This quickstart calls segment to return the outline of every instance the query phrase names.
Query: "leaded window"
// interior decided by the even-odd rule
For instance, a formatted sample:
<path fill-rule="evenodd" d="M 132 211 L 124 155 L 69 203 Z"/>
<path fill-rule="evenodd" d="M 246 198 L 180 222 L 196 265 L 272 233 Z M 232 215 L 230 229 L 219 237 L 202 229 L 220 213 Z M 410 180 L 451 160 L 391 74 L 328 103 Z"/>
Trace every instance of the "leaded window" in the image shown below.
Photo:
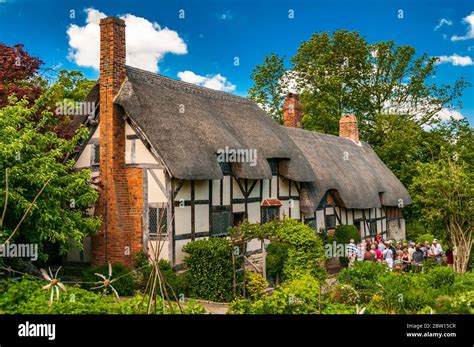
<path fill-rule="evenodd" d="M 266 206 L 261 208 L 261 223 L 263 224 L 279 218 L 280 207 L 278 206 Z"/>
<path fill-rule="evenodd" d="M 98 144 L 93 144 L 92 147 L 92 154 L 91 152 L 92 158 L 92 165 L 100 165 L 100 145 Z"/>
<path fill-rule="evenodd" d="M 150 207 L 148 211 L 148 218 L 149 222 L 148 224 L 149 234 L 151 238 L 157 238 L 158 234 L 163 235 L 167 235 L 167 209 L 165 208 Z"/>
<path fill-rule="evenodd" d="M 326 229 L 334 229 L 336 226 L 336 217 L 333 213 L 332 215 L 326 215 L 325 218 L 325 223 Z"/>
<path fill-rule="evenodd" d="M 219 208 L 211 212 L 211 236 L 220 236 L 228 234 L 228 229 L 231 225 L 231 215 L 230 208 L 224 207 Z"/>

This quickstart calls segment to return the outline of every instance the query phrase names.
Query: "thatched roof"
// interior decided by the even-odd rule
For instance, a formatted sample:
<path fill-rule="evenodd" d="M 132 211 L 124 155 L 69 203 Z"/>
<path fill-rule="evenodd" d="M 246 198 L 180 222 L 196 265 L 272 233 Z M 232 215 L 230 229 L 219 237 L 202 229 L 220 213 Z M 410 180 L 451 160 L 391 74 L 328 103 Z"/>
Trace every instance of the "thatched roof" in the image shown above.
<path fill-rule="evenodd" d="M 385 206 L 398 206 L 401 201 L 405 206 L 412 202 L 407 190 L 391 171 L 381 160 L 369 145 L 365 143 L 357 144 L 351 140 L 331 135 L 323 134 L 295 128 L 285 128 L 292 139 L 302 151 L 310 163 L 316 176 L 316 181 L 303 185 L 301 208 L 303 212 L 310 213 L 316 209 L 326 192 L 334 189 L 336 199 L 347 208 L 369 208 Z"/>
<path fill-rule="evenodd" d="M 257 166 L 252 166 L 247 163 L 232 165 L 233 174 L 240 178 L 259 179 L 270 178 L 272 174 L 266 159 L 279 158 L 279 171 L 281 175 L 295 181 L 303 182 L 301 192 L 301 212 L 312 214 L 327 191 L 332 190 L 339 205 L 349 208 L 370 208 L 383 206 L 397 206 L 401 200 L 404 205 L 411 204 L 411 198 L 403 185 L 385 165 L 368 144 L 357 145 L 349 139 L 278 125 L 260 108 L 248 99 L 175 80 L 156 74 L 127 66 L 127 78 L 115 100 L 116 104 L 120 105 L 141 136 L 161 158 L 173 177 L 181 179 L 198 180 L 222 179 L 222 172 L 217 160 L 217 151 L 226 147 L 237 149 L 257 149 Z M 99 89 L 97 83 L 86 100 L 98 102 Z M 87 121 L 87 116 L 80 121 Z"/>
<path fill-rule="evenodd" d="M 287 178 L 297 181 L 314 181 L 314 174 L 308 162 L 283 128 L 275 123 L 253 102 L 245 98 L 179 81 L 135 68 L 127 67 L 127 78 L 115 100 L 116 104 L 120 105 L 133 123 L 146 138 L 162 159 L 174 178 L 194 180 L 222 179 L 222 172 L 217 160 L 217 152 L 228 147 L 232 149 L 257 149 L 257 161 L 255 166 L 245 163 L 233 164 L 233 173 L 240 178 L 258 179 L 271 178 L 271 169 L 266 159 L 275 158 L 285 159 L 280 166 L 280 173 Z"/>

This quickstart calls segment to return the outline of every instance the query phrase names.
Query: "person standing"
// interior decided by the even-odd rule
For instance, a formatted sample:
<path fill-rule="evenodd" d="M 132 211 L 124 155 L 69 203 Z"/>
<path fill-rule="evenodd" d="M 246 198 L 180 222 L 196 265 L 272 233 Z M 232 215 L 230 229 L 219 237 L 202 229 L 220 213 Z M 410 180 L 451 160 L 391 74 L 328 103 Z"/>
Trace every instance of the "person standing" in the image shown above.
<path fill-rule="evenodd" d="M 357 246 L 354 241 L 354 239 L 350 239 L 350 242 L 347 248 L 347 254 L 349 261 L 349 267 L 352 267 L 357 256 Z"/>
<path fill-rule="evenodd" d="M 443 250 L 437 239 L 434 239 L 431 247 L 431 251 L 434 257 L 437 261 L 440 266 L 442 263 Z"/>
<path fill-rule="evenodd" d="M 409 272 L 412 260 L 412 259 L 411 255 L 410 255 L 407 247 L 406 246 L 403 250 L 402 256 L 401 258 L 403 271 L 405 272 Z"/>
<path fill-rule="evenodd" d="M 447 258 L 447 263 L 448 267 L 453 268 L 454 266 L 454 253 L 452 247 L 451 242 L 449 239 L 447 242 L 446 256 Z"/>
<path fill-rule="evenodd" d="M 378 262 L 382 262 L 383 258 L 383 251 L 381 250 L 377 247 L 375 247 L 375 244 L 372 246 L 375 253 L 375 260 Z"/>
<path fill-rule="evenodd" d="M 383 257 L 390 271 L 392 271 L 394 258 L 394 254 L 392 250 L 391 251 L 391 247 L 390 243 L 386 243 L 386 247 L 384 251 L 383 252 Z"/>
<path fill-rule="evenodd" d="M 425 258 L 424 257 L 423 251 L 421 249 L 421 245 L 416 243 L 415 250 L 413 253 L 412 259 L 413 269 L 415 272 L 419 272 L 422 270 L 423 262 Z"/>
<path fill-rule="evenodd" d="M 423 255 L 424 259 L 427 259 L 428 257 L 429 249 L 430 251 L 429 242 L 427 241 L 426 240 L 421 248 L 422 253 L 423 251 Z"/>
<path fill-rule="evenodd" d="M 411 241 L 410 240 L 408 248 L 408 252 L 410 256 L 411 257 L 412 257 L 415 250 L 415 243 Z"/>
<path fill-rule="evenodd" d="M 375 236 L 375 240 L 377 244 L 379 244 L 383 242 L 383 238 L 381 234 L 381 232 L 382 231 L 378 230 Z"/>

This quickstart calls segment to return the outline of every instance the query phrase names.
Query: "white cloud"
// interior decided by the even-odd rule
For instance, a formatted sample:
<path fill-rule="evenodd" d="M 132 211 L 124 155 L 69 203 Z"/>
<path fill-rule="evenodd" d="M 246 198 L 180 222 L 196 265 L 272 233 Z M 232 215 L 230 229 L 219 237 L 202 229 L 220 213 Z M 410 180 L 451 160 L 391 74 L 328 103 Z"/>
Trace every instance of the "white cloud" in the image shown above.
<path fill-rule="evenodd" d="M 434 29 L 435 31 L 439 29 L 444 25 L 451 26 L 453 24 L 451 20 L 443 18 L 441 19 L 440 19 L 439 23 L 436 25 Z"/>
<path fill-rule="evenodd" d="M 126 21 L 126 35 L 127 55 L 126 60 L 129 65 L 157 73 L 159 69 L 158 64 L 167 53 L 180 54 L 187 54 L 187 48 L 186 44 L 176 31 L 171 30 L 167 28 L 161 28 L 159 24 L 155 22 L 151 22 L 144 18 L 138 17 L 131 14 L 126 14 L 120 17 Z M 100 19 L 105 18 L 106 14 L 92 8 L 85 10 L 87 14 L 86 22 L 84 26 L 80 26 L 73 24 L 68 28 L 67 33 L 69 40 L 69 54 L 68 58 L 79 66 L 88 67 L 99 69 L 100 41 L 100 30 L 99 25 Z"/>
<path fill-rule="evenodd" d="M 451 120 L 449 119 L 459 120 L 464 118 L 460 111 L 456 110 L 451 110 L 447 108 L 443 108 L 442 110 L 436 113 L 434 117 L 437 119 L 444 120 Z"/>
<path fill-rule="evenodd" d="M 448 56 L 445 55 L 437 57 L 439 58 L 438 64 L 446 63 L 450 63 L 455 66 L 466 66 L 473 65 L 474 63 L 471 57 L 469 56 L 460 56 L 456 54 L 452 54 L 454 55 Z"/>
<path fill-rule="evenodd" d="M 187 70 L 186 71 L 178 72 L 177 76 L 183 81 L 209 88 L 216 90 L 229 92 L 235 90 L 236 86 L 228 81 L 227 78 L 219 74 L 202 76 L 194 73 L 194 72 Z"/>
<path fill-rule="evenodd" d="M 452 41 L 461 41 L 465 40 L 472 39 L 474 38 L 474 12 L 471 12 L 471 14 L 465 17 L 462 22 L 467 23 L 468 27 L 466 35 L 462 36 L 453 35 L 451 38 Z"/>

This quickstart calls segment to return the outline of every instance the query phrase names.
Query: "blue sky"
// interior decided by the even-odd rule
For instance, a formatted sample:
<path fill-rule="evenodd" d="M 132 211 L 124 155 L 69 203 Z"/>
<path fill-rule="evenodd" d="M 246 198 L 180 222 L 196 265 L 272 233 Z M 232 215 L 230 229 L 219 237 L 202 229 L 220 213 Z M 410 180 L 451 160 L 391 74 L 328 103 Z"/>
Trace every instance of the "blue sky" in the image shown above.
<path fill-rule="evenodd" d="M 121 16 L 128 14 L 133 15 L 137 24 L 135 40 L 146 45 L 135 49 L 155 52 L 160 73 L 173 78 L 190 78 L 197 83 L 209 85 L 244 96 L 251 85 L 250 74 L 253 67 L 262 62 L 265 55 L 273 52 L 291 57 L 295 55 L 298 46 L 315 32 L 342 29 L 358 31 L 370 42 L 393 40 L 400 45 L 411 45 L 420 53 L 425 52 L 431 56 L 445 56 L 447 62 L 439 65 L 435 82 L 440 83 L 452 83 L 458 78 L 462 77 L 474 84 L 474 35 L 467 35 L 470 25 L 462 20 L 474 12 L 474 2 L 465 0 L 405 0 L 331 1 L 327 0 L 289 1 L 280 0 L 272 1 L 225 1 L 174 0 L 170 1 L 80 1 L 0 0 L 0 41 L 9 45 L 22 43 L 30 54 L 41 58 L 47 67 L 57 67 L 82 70 L 88 78 L 98 78 L 98 70 L 87 66 L 70 57 L 70 37 L 67 32 L 71 25 L 77 26 L 79 34 L 85 26 L 88 14 L 85 9 L 92 8 L 103 14 Z M 474 86 L 466 90 L 462 99 L 464 107 L 460 112 L 474 124 Z M 160 25 L 156 32 L 169 28 L 159 35 L 155 32 L 140 31 L 140 18 Z M 80 53 L 85 60 L 92 44 L 83 30 Z M 163 38 L 164 44 L 157 43 L 145 44 L 148 37 Z M 441 19 L 445 19 L 442 26 L 435 30 Z M 294 10 L 294 18 L 289 18 L 289 10 Z M 403 19 L 399 18 L 399 10 L 403 10 Z M 239 66 L 234 65 L 236 56 L 239 61 Z M 73 10 L 76 18 L 70 18 Z"/>

